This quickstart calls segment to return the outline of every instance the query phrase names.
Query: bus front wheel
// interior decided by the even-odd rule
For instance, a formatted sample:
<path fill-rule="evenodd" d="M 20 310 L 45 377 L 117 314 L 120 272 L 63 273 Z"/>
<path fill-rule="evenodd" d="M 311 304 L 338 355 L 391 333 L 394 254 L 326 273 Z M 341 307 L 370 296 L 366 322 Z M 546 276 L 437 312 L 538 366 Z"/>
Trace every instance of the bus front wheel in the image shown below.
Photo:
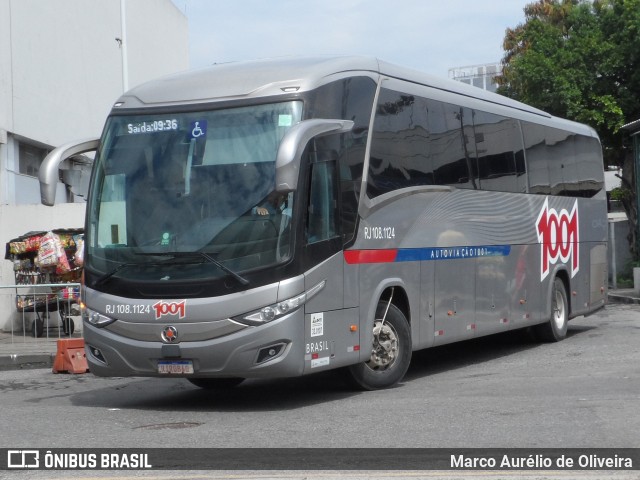
<path fill-rule="evenodd" d="M 389 305 L 385 302 L 380 302 L 377 307 L 373 330 L 373 342 L 369 359 L 365 362 L 348 367 L 348 372 L 351 379 L 357 387 L 367 390 L 383 389 L 393 386 L 403 378 L 409 366 L 412 352 L 410 331 L 409 324 L 403 313 L 394 305 Z"/>
<path fill-rule="evenodd" d="M 564 282 L 559 278 L 555 278 L 552 290 L 550 302 L 551 310 L 551 315 L 549 321 L 535 327 L 535 333 L 540 340 L 548 342 L 557 342 L 562 340 L 566 337 L 568 325 L 569 311 L 567 292 Z"/>

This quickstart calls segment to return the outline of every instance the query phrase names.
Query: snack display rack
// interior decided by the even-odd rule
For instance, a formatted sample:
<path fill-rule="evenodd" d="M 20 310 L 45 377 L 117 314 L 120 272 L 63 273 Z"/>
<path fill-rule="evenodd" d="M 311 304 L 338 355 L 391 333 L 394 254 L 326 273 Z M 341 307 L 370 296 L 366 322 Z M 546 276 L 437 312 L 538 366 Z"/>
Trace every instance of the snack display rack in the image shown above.
<path fill-rule="evenodd" d="M 31 331 L 33 336 L 38 337 L 42 336 L 46 328 L 51 327 L 51 314 L 57 312 L 60 326 L 65 335 L 72 335 L 75 328 L 73 316 L 79 314 L 79 300 L 80 294 L 79 283 L 82 275 L 83 229 L 58 229 L 47 232 L 30 232 L 6 243 L 5 259 L 12 261 L 15 278 L 16 290 L 15 306 L 18 312 L 22 314 L 23 322 L 29 321 L 25 313 L 33 313 L 35 317 L 31 318 Z"/>

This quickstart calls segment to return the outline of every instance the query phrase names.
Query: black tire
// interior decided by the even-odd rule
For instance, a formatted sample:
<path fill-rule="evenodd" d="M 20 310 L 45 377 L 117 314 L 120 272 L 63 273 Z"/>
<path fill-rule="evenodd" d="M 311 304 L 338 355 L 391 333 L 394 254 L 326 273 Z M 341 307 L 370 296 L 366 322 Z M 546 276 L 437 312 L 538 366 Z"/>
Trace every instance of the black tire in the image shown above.
<path fill-rule="evenodd" d="M 412 351 L 410 326 L 403 313 L 394 305 L 390 305 L 383 325 L 382 321 L 387 307 L 387 302 L 380 302 L 377 308 L 374 324 L 374 342 L 371 348 L 371 357 L 368 361 L 348 367 L 347 371 L 353 384 L 359 388 L 366 390 L 374 390 L 392 387 L 403 378 L 410 364 Z M 384 342 L 379 342 L 382 337 Z"/>
<path fill-rule="evenodd" d="M 43 336 L 44 330 L 44 321 L 40 318 L 35 318 L 32 324 L 32 335 L 34 338 L 38 338 Z"/>
<path fill-rule="evenodd" d="M 569 308 L 567 292 L 564 282 L 559 278 L 555 278 L 551 294 L 550 303 L 551 313 L 548 322 L 535 326 L 534 329 L 537 338 L 545 342 L 557 342 L 562 340 L 566 337 L 568 325 L 569 313 Z"/>
<path fill-rule="evenodd" d="M 246 379 L 237 377 L 231 377 L 229 378 L 188 378 L 187 380 L 194 385 L 200 388 L 205 389 L 224 389 L 233 388 L 241 383 Z"/>

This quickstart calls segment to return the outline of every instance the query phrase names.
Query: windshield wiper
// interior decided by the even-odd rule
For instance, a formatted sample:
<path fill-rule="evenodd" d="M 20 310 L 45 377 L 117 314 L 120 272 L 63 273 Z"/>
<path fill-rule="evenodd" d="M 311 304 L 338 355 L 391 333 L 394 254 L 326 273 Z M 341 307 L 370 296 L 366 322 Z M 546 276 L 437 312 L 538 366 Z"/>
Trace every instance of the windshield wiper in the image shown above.
<path fill-rule="evenodd" d="M 105 274 L 101 276 L 93 282 L 93 286 L 96 287 L 101 285 L 118 272 L 126 267 L 138 265 L 137 263 L 122 263 L 117 266 L 113 269 Z"/>
<path fill-rule="evenodd" d="M 138 253 L 138 255 L 159 256 L 168 256 L 176 258 L 199 256 L 206 260 L 208 262 L 216 266 L 231 276 L 241 284 L 245 286 L 249 285 L 249 281 L 220 262 L 210 255 L 204 252 L 198 251 L 192 252 L 168 252 L 146 253 Z"/>
<path fill-rule="evenodd" d="M 157 253 L 136 253 L 136 255 L 147 256 L 167 256 L 176 258 L 194 256 L 198 256 L 203 258 L 208 262 L 216 266 L 231 276 L 244 286 L 249 285 L 249 281 L 220 262 L 205 252 L 159 252 Z M 124 268 L 135 266 L 164 266 L 172 263 L 166 261 L 161 262 L 137 263 L 134 262 L 124 263 L 119 264 L 113 269 L 100 277 L 93 282 L 93 286 L 96 287 L 102 285 L 109 279 Z"/>
<path fill-rule="evenodd" d="M 114 269 L 101 276 L 93 282 L 93 287 L 99 286 L 105 283 L 109 279 L 121 270 L 127 267 L 138 266 L 146 266 L 151 265 L 156 266 L 160 265 L 165 265 L 167 261 L 163 262 L 157 262 L 145 263 L 143 264 L 132 262 L 118 264 Z"/>

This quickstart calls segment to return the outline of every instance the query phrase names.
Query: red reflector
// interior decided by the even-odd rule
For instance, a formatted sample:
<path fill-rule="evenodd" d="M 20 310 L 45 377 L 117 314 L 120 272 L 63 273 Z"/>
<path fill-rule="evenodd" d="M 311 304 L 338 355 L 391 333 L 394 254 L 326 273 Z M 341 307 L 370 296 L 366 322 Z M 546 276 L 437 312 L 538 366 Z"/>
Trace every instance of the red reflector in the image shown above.
<path fill-rule="evenodd" d="M 344 257 L 347 264 L 385 263 L 394 262 L 397 256 L 397 250 L 387 249 L 381 249 L 377 250 L 348 250 L 344 251 Z"/>
<path fill-rule="evenodd" d="M 312 353 L 312 354 L 311 358 L 313 359 L 317 359 L 319 358 L 319 354 L 317 353 Z"/>
<path fill-rule="evenodd" d="M 355 345 L 353 348 L 354 351 L 358 351 L 360 350 L 360 346 L 359 345 Z"/>

